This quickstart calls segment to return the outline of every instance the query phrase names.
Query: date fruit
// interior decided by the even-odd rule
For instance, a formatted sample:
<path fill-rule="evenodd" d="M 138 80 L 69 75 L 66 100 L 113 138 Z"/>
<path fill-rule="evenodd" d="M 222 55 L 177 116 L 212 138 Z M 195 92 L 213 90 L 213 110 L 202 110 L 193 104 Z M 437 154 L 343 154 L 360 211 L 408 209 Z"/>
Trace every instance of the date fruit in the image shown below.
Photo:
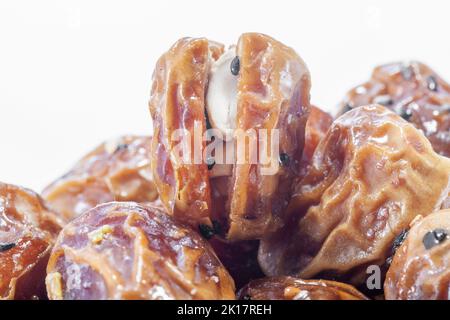
<path fill-rule="evenodd" d="M 367 300 L 367 298 L 353 287 L 346 284 L 332 281 L 322 280 L 306 280 L 290 277 L 275 277 L 271 278 L 264 278 L 252 281 L 238 293 L 238 299 L 255 300 Z"/>
<path fill-rule="evenodd" d="M 154 179 L 162 201 L 169 213 L 194 227 L 205 225 L 211 228 L 214 220 L 221 222 L 223 234 L 229 241 L 258 239 L 282 226 L 284 213 L 290 197 L 291 186 L 301 160 L 304 141 L 305 126 L 309 111 L 310 76 L 307 67 L 294 50 L 265 35 L 254 33 L 242 34 L 237 44 L 225 52 L 223 45 L 203 38 L 185 38 L 180 40 L 160 58 L 155 69 L 149 105 L 154 127 L 151 157 Z M 213 194 L 218 192 L 224 197 L 224 211 L 216 211 L 212 202 Z M 217 146 L 220 141 L 227 156 L 219 159 L 218 152 L 212 152 L 208 157 L 208 147 Z M 251 155 L 265 151 L 266 161 L 251 161 Z M 207 129 L 211 129 L 212 137 L 198 140 L 197 136 L 203 137 Z M 246 137 L 253 137 L 257 143 L 253 144 Z M 277 141 L 276 152 L 271 148 Z M 243 156 L 239 162 L 239 151 Z M 220 178 L 220 183 L 212 181 Z M 280 139 L 273 138 L 277 133 Z M 222 190 L 213 190 L 216 186 Z"/>
<path fill-rule="evenodd" d="M 335 120 L 327 134 L 316 149 L 306 175 L 296 184 L 289 210 L 290 214 L 285 228 L 261 241 L 259 260 L 265 274 L 272 276 L 281 275 L 294 275 L 305 279 L 312 278 L 338 279 L 356 285 L 364 284 L 366 277 L 366 268 L 371 265 L 383 266 L 389 255 L 394 240 L 410 223 L 418 215 L 427 215 L 440 208 L 450 189 L 450 160 L 434 152 L 430 143 L 418 129 L 385 107 L 378 105 L 354 108 Z"/>
<path fill-rule="evenodd" d="M 67 223 L 84 212 L 99 204 L 114 201 L 152 202 L 157 200 L 158 196 L 156 188 L 153 182 L 149 156 L 151 141 L 151 137 L 131 136 L 125 136 L 103 143 L 80 160 L 71 171 L 49 186 L 43 192 L 43 196 L 52 209 L 61 214 Z"/>
<path fill-rule="evenodd" d="M 100 205 L 88 211 L 65 226 L 58 238 L 48 264 L 46 281 L 49 298 L 53 300 L 66 299 L 106 300 L 139 299 L 147 300 L 172 299 L 235 299 L 234 284 L 232 279 L 217 257 L 208 243 L 199 235 L 187 227 L 175 221 L 168 215 L 156 207 L 129 202 L 113 202 Z"/>
<path fill-rule="evenodd" d="M 441 210 L 416 221 L 409 231 L 405 241 L 397 250 L 387 274 L 384 289 L 386 299 L 395 300 L 450 300 L 450 210 Z"/>
<path fill-rule="evenodd" d="M 436 152 L 450 158 L 450 85 L 425 64 L 414 61 L 409 63 L 391 63 L 375 68 L 369 81 L 351 90 L 347 95 L 341 105 L 341 113 L 356 107 L 376 103 L 381 104 L 392 110 L 414 125 L 418 129 L 422 130 L 431 143 Z"/>
<path fill-rule="evenodd" d="M 41 299 L 46 297 L 45 290 L 45 270 L 53 242 L 61 228 L 61 224 L 56 215 L 49 211 L 41 198 L 32 191 L 16 186 L 0 183 L 0 299 Z"/>

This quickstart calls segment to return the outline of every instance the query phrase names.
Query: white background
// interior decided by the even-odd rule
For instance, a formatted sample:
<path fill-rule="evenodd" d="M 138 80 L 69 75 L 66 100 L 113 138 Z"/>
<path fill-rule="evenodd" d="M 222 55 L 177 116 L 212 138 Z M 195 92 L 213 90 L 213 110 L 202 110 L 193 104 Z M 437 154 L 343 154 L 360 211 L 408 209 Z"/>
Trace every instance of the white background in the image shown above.
<path fill-rule="evenodd" d="M 399 0 L 355 1 L 262 1 L 234 0 L 212 1 L 166 1 L 0 0 L 0 181 L 31 187 L 39 191 L 47 184 L 70 168 L 74 162 L 102 140 L 126 133 L 151 134 L 151 126 L 147 106 L 152 70 L 156 59 L 177 39 L 184 36 L 204 36 L 228 44 L 234 43 L 242 32 L 255 31 L 266 33 L 295 48 L 309 66 L 313 78 L 312 102 L 332 111 L 348 89 L 369 77 L 372 67 L 380 63 L 408 59 L 419 59 L 431 65 L 445 78 L 450 79 L 450 0 L 403 1 Z"/>

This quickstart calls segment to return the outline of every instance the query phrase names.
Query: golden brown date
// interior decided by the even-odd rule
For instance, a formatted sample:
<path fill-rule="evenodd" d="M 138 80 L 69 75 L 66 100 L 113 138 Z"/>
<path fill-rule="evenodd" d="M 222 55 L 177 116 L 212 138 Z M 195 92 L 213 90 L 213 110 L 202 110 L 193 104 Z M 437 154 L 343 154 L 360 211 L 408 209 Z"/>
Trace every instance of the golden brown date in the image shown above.
<path fill-rule="evenodd" d="M 310 113 L 306 124 L 305 133 L 305 143 L 303 152 L 302 157 L 302 162 L 300 166 L 300 170 L 306 170 L 307 165 L 311 162 L 313 154 L 318 145 L 321 140 L 325 137 L 328 130 L 331 126 L 333 121 L 333 117 L 328 113 L 315 106 L 311 105 Z"/>
<path fill-rule="evenodd" d="M 199 235 L 187 227 L 175 221 L 168 215 L 155 207 L 142 205 L 132 202 L 113 202 L 100 205 L 88 211 L 65 226 L 58 238 L 48 264 L 46 281 L 48 294 L 50 299 L 159 299 L 234 299 L 234 282 L 217 257 L 208 243 Z"/>
<path fill-rule="evenodd" d="M 376 103 L 383 105 L 397 113 L 418 128 L 422 130 L 431 143 L 435 151 L 450 158 L 450 85 L 425 64 L 414 61 L 409 63 L 392 63 L 379 66 L 375 68 L 369 81 L 351 90 L 347 95 L 341 105 L 341 113 L 355 107 Z"/>
<path fill-rule="evenodd" d="M 367 298 L 353 287 L 343 283 L 325 280 L 306 280 L 290 277 L 274 277 L 272 278 L 264 278 L 252 281 L 238 293 L 238 299 L 259 300 L 367 300 Z"/>
<path fill-rule="evenodd" d="M 265 35 L 249 33 L 241 36 L 236 46 L 224 52 L 223 46 L 203 38 L 198 39 L 186 38 L 180 40 L 160 58 L 155 69 L 149 105 L 154 125 L 154 137 L 152 147 L 152 160 L 153 176 L 162 201 L 169 213 L 193 226 L 204 225 L 211 227 L 213 219 L 219 221 L 225 236 L 231 240 L 257 239 L 281 227 L 283 221 L 282 217 L 289 200 L 292 182 L 301 161 L 304 139 L 304 130 L 309 110 L 310 77 L 306 65 L 292 49 Z M 279 133 L 279 152 L 267 152 L 267 161 L 253 163 L 248 159 L 255 151 L 250 142 L 244 139 L 245 159 L 241 163 L 234 157 L 230 162 L 219 163 L 217 153 L 211 157 L 198 159 L 198 155 L 203 156 L 211 141 L 195 141 L 196 133 L 204 134 L 206 129 L 216 129 L 215 141 L 229 141 L 234 154 L 238 154 L 238 133 L 254 137 L 260 151 L 265 147 L 261 144 L 263 131 L 269 137 L 266 142 L 270 143 L 273 132 Z M 212 202 L 215 193 L 220 193 L 223 198 L 224 211 L 216 211 Z M 263 174 L 264 168 L 275 164 L 276 168 L 272 174 Z M 189 138 L 180 140 L 174 139 L 174 134 Z M 220 182 L 212 181 L 220 178 Z"/>
<path fill-rule="evenodd" d="M 153 182 L 149 156 L 151 141 L 151 137 L 131 136 L 124 136 L 104 143 L 81 159 L 72 170 L 46 188 L 43 192 L 43 196 L 49 205 L 68 222 L 88 210 L 99 204 L 114 201 L 152 202 L 157 200 L 158 195 Z"/>
<path fill-rule="evenodd" d="M 320 277 L 345 280 L 356 285 L 364 283 L 367 265 L 384 265 L 395 237 L 402 232 L 417 215 L 427 215 L 440 207 L 449 191 L 450 183 L 450 159 L 436 154 L 423 134 L 413 126 L 394 113 L 379 105 L 354 108 L 336 119 L 324 139 L 319 143 L 306 174 L 296 185 L 290 206 L 290 220 L 282 230 L 262 240 L 259 255 L 260 264 L 267 275 L 296 275 L 302 278 Z"/>
<path fill-rule="evenodd" d="M 397 300 L 450 300 L 450 210 L 441 210 L 416 221 L 409 231 L 405 241 L 397 250 L 387 274 L 384 289 L 386 299 Z"/>
<path fill-rule="evenodd" d="M 0 183 L 0 299 L 38 299 L 45 298 L 45 269 L 54 239 L 61 228 L 61 223 L 55 215 L 47 209 L 42 199 L 32 191 L 8 184 Z"/>

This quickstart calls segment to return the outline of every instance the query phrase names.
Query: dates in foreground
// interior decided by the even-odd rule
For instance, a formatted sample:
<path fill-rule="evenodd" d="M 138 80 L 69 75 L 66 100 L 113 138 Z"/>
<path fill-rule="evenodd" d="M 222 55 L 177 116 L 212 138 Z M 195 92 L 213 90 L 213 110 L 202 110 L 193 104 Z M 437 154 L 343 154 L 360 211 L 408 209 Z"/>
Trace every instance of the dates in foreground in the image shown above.
<path fill-rule="evenodd" d="M 450 173 L 450 159 L 436 154 L 427 139 L 413 126 L 394 113 L 378 105 L 357 108 L 344 114 L 335 121 L 325 137 L 317 147 L 307 173 L 296 185 L 290 207 L 291 211 L 290 222 L 279 232 L 262 240 L 259 253 L 259 260 L 266 275 L 296 275 L 302 278 L 321 277 L 340 280 L 357 285 L 365 283 L 367 266 L 372 265 L 384 266 L 394 240 L 409 224 L 418 215 L 426 216 L 441 205 L 449 191 Z"/>
<path fill-rule="evenodd" d="M 97 206 L 65 226 L 58 238 L 48 263 L 46 283 L 49 299 L 148 299 L 152 300 L 163 299 L 234 299 L 234 282 L 220 262 L 207 242 L 189 228 L 172 220 L 170 216 L 155 207 L 141 205 L 131 202 L 113 202 Z"/>

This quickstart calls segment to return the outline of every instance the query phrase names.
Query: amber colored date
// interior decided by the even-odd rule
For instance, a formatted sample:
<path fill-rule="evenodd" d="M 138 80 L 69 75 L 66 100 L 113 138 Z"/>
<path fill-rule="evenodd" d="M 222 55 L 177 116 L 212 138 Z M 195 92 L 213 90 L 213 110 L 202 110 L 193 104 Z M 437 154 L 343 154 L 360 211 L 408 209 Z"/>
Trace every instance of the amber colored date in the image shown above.
<path fill-rule="evenodd" d="M 220 262 L 207 242 L 199 235 L 187 227 L 175 221 L 168 215 L 157 208 L 130 202 L 114 202 L 100 205 L 90 210 L 64 227 L 57 240 L 48 264 L 46 282 L 49 299 L 121 299 L 143 299 L 154 300 L 177 299 L 234 299 L 234 285 L 233 280 Z"/>
<path fill-rule="evenodd" d="M 54 239 L 61 228 L 61 222 L 45 205 L 42 199 L 32 191 L 8 184 L 0 183 L 0 299 L 46 299 L 44 279 L 46 266 Z"/>
<path fill-rule="evenodd" d="M 273 235 L 262 240 L 259 255 L 260 264 L 267 275 L 296 275 L 302 278 L 322 277 L 343 280 L 356 285 L 365 284 L 367 265 L 383 266 L 394 240 L 417 215 L 427 215 L 440 207 L 449 191 L 450 173 L 450 160 L 434 152 L 429 142 L 419 130 L 385 107 L 374 105 L 354 109 L 336 119 L 323 140 L 319 143 L 306 174 L 297 184 L 290 205 L 291 214 L 285 228 Z"/>
<path fill-rule="evenodd" d="M 397 300 L 450 300 L 450 210 L 441 210 L 416 221 L 410 230 L 404 242 L 397 250 L 387 274 L 384 289 L 386 299 Z"/>

